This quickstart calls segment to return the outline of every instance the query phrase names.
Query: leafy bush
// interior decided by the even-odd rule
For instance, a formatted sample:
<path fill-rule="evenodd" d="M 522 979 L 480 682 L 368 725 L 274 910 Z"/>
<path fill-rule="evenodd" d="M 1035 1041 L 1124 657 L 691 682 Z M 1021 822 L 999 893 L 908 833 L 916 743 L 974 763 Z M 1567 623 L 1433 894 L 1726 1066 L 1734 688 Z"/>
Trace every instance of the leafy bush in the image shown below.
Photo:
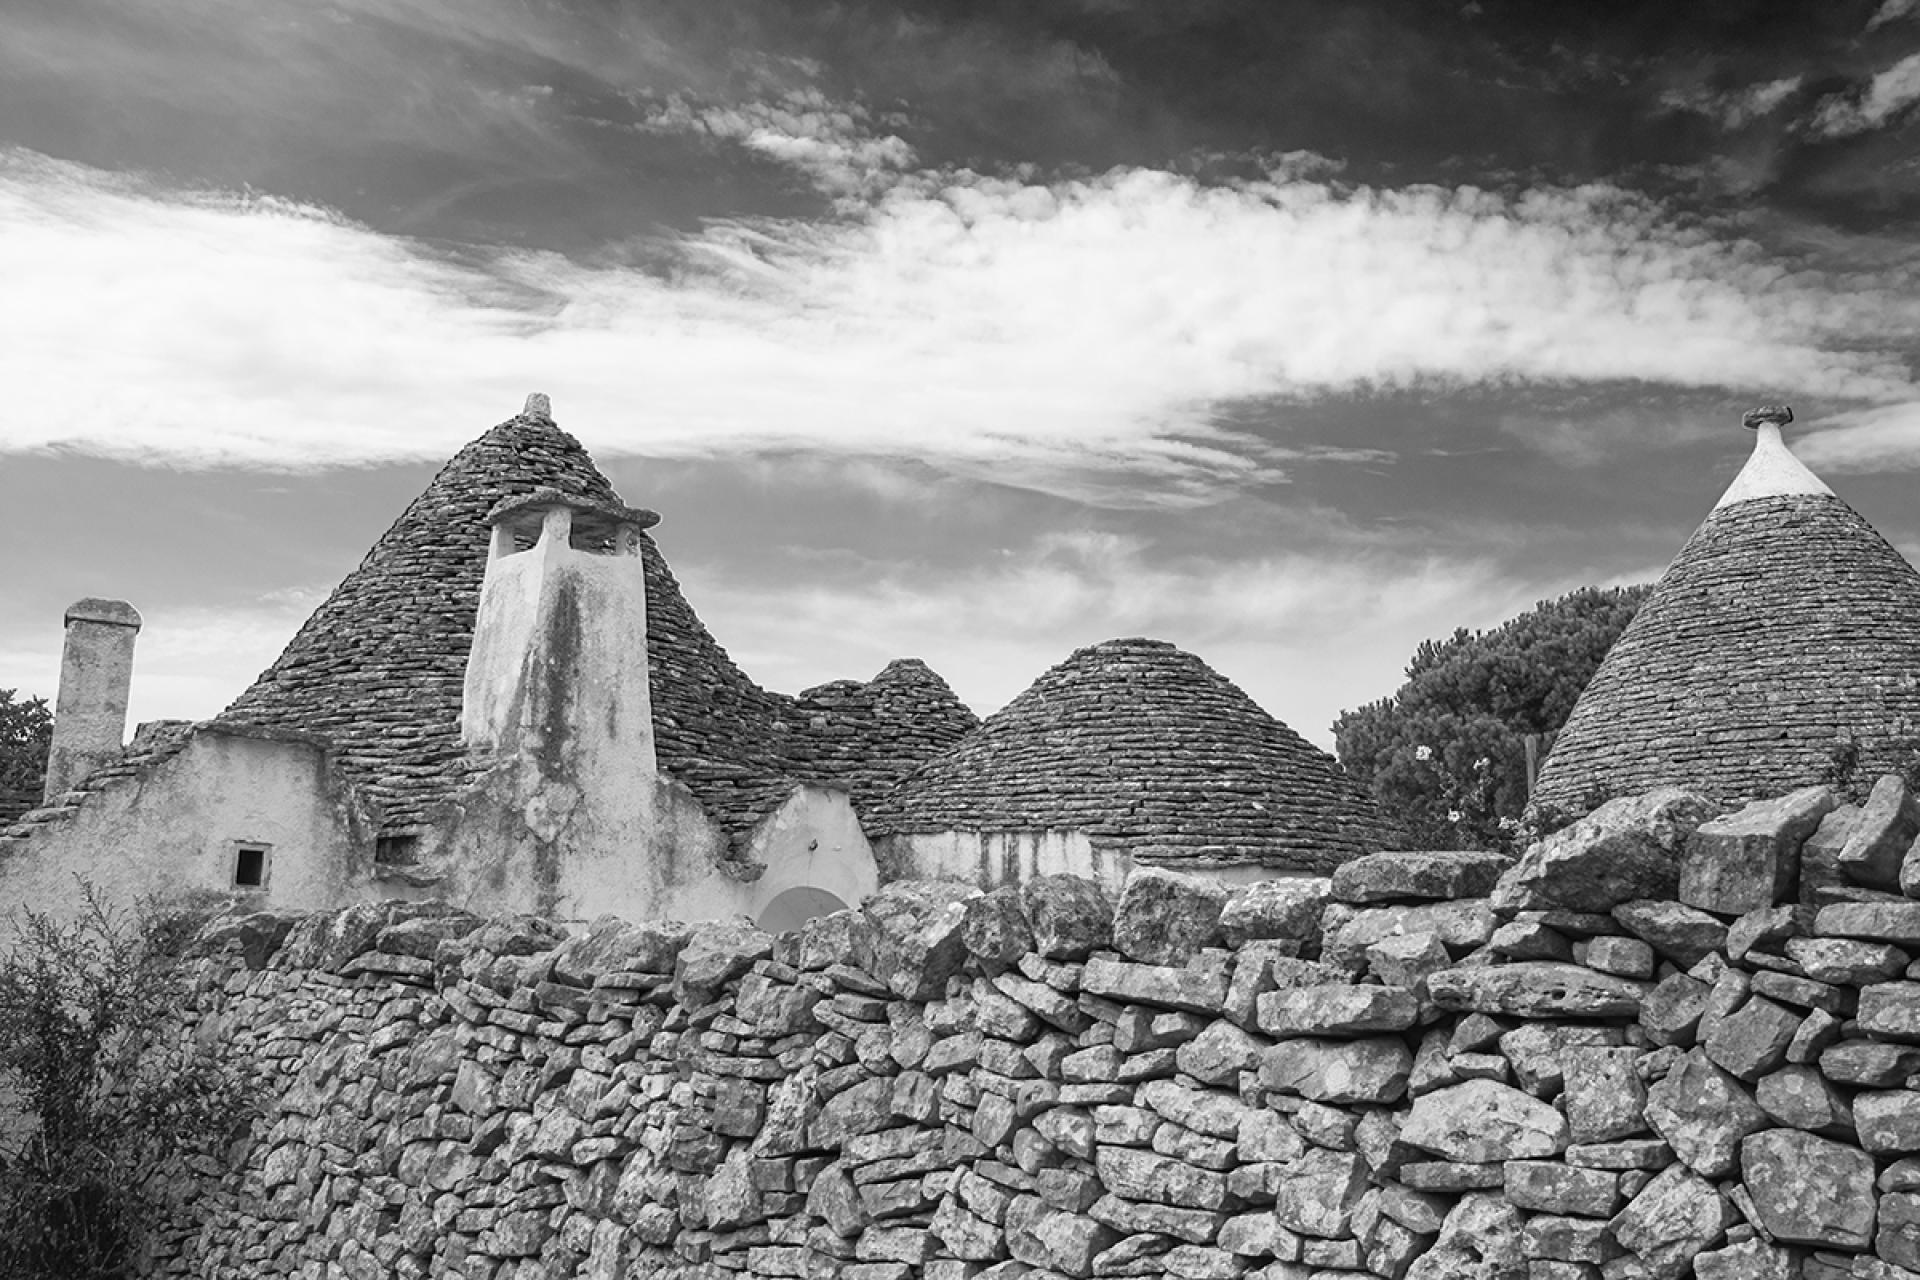
<path fill-rule="evenodd" d="M 52 733 L 52 716 L 44 699 L 35 697 L 19 699 L 14 690 L 0 689 L 0 824 L 12 821 L 21 813 L 40 803 Z"/>
<path fill-rule="evenodd" d="M 1520 820 L 1526 804 L 1525 736 L 1554 733 L 1562 726 L 1603 658 L 1652 588 L 1641 586 L 1615 589 L 1584 588 L 1540 606 L 1482 634 L 1459 629 L 1446 641 L 1423 641 L 1407 668 L 1407 681 L 1393 696 L 1342 714 L 1334 725 L 1337 753 L 1343 765 L 1403 827 L 1416 846 L 1434 848 L 1508 848 L 1521 839 Z"/>
<path fill-rule="evenodd" d="M 131 914 L 117 911 L 88 889 L 83 912 L 71 922 L 24 910 L 16 941 L 0 965 L 0 1112 L 8 1113 L 0 1140 L 0 1274 L 19 1280 L 106 1280 L 131 1275 L 136 1257 L 163 1206 L 155 1176 L 171 1158 L 206 1148 L 245 1124 L 249 1107 L 241 1074 L 218 1043 L 184 1034 L 178 1018 L 188 992 L 183 956 L 206 912 L 145 902 Z"/>

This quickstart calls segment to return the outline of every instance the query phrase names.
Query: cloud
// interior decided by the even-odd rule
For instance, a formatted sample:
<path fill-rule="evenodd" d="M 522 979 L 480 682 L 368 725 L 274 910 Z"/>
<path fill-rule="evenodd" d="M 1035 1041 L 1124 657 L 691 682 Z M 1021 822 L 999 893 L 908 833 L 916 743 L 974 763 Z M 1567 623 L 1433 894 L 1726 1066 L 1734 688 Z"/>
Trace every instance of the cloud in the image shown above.
<path fill-rule="evenodd" d="M 1828 280 L 1670 219 L 1659 206 L 1609 187 L 1550 188 L 1505 197 L 1469 188 L 1347 189 L 1294 176 L 1217 184 L 1141 167 L 1041 184 L 946 170 L 898 172 L 854 217 L 720 222 L 660 245 L 645 267 L 526 252 L 460 253 L 374 233 L 327 211 L 261 195 L 172 191 L 14 150 L 0 158 L 0 276 L 10 283 L 0 342 L 12 410 L 0 424 L 0 452 L 65 448 L 161 463 L 298 468 L 444 457 L 536 388 L 552 392 L 563 420 L 602 453 L 697 458 L 790 448 L 848 457 L 918 457 L 946 470 L 1106 501 L 1190 501 L 1286 475 L 1285 405 L 1397 389 L 1630 380 L 1680 387 L 1782 386 L 1847 401 L 1895 400 L 1911 388 L 1890 336 L 1913 330 L 1917 304 L 1894 291 Z M 850 166 L 844 124 L 801 114 L 784 123 Z M 1255 398 L 1272 402 L 1257 430 L 1231 411 Z M 801 149 L 789 161 L 815 173 L 822 153 Z"/>
<path fill-rule="evenodd" d="M 639 127 L 649 131 L 679 134 L 691 133 L 727 140 L 805 173 L 826 193 L 843 199 L 874 194 L 889 182 L 892 173 L 908 169 L 916 161 L 913 149 L 896 135 L 874 136 L 868 127 L 872 117 L 863 105 L 831 103 L 817 88 L 793 90 L 774 101 L 697 105 L 681 95 L 670 95 L 664 103 L 647 111 Z"/>
<path fill-rule="evenodd" d="M 1802 85 L 1803 77 L 1795 75 L 1724 91 L 1715 91 L 1700 87 L 1670 91 L 1662 95 L 1663 104 L 1707 116 L 1729 130 L 1738 130 L 1771 114 L 1786 102 Z"/>
<path fill-rule="evenodd" d="M 1041 538 L 1020 553 L 964 572 L 927 575 L 902 567 L 857 582 L 744 583 L 701 566 L 679 566 L 689 597 L 720 641 L 752 676 L 767 686 L 793 690 L 838 677 L 868 678 L 892 657 L 917 656 L 929 662 L 978 713 L 990 714 L 1077 647 L 1117 637 L 1143 635 L 1169 640 L 1201 656 L 1304 736 L 1330 749 L 1332 720 L 1362 699 L 1390 695 L 1419 642 L 1462 626 L 1486 628 L 1580 582 L 1528 581 L 1479 558 L 1289 553 L 1238 561 L 1167 560 L 1141 539 L 1109 534 L 1066 533 Z"/>
<path fill-rule="evenodd" d="M 1885 0 L 1870 19 L 1865 30 L 1872 31 L 1889 23 L 1912 17 L 1920 8 L 1920 0 Z"/>
<path fill-rule="evenodd" d="M 1893 121 L 1920 99 L 1920 52 L 1908 56 L 1872 77 L 1863 89 L 1855 93 L 1835 95 L 1823 101 L 1810 121 L 1810 127 L 1816 134 L 1831 138 L 1848 136 L 1877 129 Z"/>
<path fill-rule="evenodd" d="M 1838 414 L 1822 421 L 1816 429 L 1795 441 L 1795 451 L 1810 467 L 1844 473 L 1859 473 L 1883 469 L 1920 467 L 1920 400 L 1909 401 Z"/>

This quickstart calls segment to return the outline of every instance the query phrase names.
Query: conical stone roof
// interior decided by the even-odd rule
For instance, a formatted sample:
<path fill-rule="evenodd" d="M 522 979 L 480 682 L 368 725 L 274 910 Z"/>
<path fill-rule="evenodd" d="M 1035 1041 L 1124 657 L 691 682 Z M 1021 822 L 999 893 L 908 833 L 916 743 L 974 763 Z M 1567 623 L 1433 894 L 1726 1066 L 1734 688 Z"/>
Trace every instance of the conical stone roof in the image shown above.
<path fill-rule="evenodd" d="M 1536 810 L 1581 814 L 1609 798 L 1672 782 L 1729 803 L 1823 780 L 1842 751 L 1857 750 L 1859 777 L 1890 771 L 1920 740 L 1920 574 L 1857 513 L 1790 454 L 1778 430 L 1792 416 L 1785 409 L 1748 415 L 1759 434 L 1750 461 L 1681 551 L 1598 669 L 1553 745 L 1531 800 Z"/>
<path fill-rule="evenodd" d="M 535 396 L 526 410 L 465 447 L 443 469 L 294 637 L 280 657 L 218 719 L 315 733 L 332 743 L 343 773 L 374 806 L 383 832 L 416 829 L 472 775 L 459 726 L 465 672 L 488 553 L 487 513 L 502 499 L 544 487 L 602 502 L 620 499 L 579 442 L 553 424 L 543 397 Z M 651 692 L 659 763 L 730 830 L 743 833 L 803 780 L 846 787 L 858 805 L 970 731 L 978 722 L 937 675 L 915 662 L 894 663 L 872 683 L 838 682 L 831 705 L 766 691 L 741 672 L 694 613 L 653 538 L 643 534 Z"/>
<path fill-rule="evenodd" d="M 1387 833 L 1374 806 L 1330 756 L 1306 742 L 1198 658 L 1162 641 L 1123 638 L 1081 649 L 1046 674 L 958 745 L 930 761 L 873 809 L 872 827 L 879 832 L 1082 830 L 1098 849 L 1124 851 L 1137 861 L 1175 865 L 1249 865 L 1321 871 L 1380 846 Z"/>

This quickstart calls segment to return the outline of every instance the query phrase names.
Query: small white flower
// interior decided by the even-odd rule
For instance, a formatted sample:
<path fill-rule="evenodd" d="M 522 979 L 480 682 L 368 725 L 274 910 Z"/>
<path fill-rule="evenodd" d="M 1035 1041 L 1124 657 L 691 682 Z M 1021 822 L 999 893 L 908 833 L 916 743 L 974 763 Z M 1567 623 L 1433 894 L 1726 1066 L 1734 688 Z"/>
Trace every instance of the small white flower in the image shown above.
<path fill-rule="evenodd" d="M 1421 761 L 1427 761 L 1432 758 L 1433 752 L 1431 746 L 1421 745 L 1416 747 L 1414 755 L 1416 760 Z"/>
<path fill-rule="evenodd" d="M 1483 756 L 1476 760 L 1474 766 L 1476 770 L 1483 771 L 1488 770 L 1491 765 L 1490 758 Z"/>
<path fill-rule="evenodd" d="M 1463 818 L 1463 813 L 1455 808 L 1448 811 L 1447 820 L 1451 823 L 1459 823 Z"/>

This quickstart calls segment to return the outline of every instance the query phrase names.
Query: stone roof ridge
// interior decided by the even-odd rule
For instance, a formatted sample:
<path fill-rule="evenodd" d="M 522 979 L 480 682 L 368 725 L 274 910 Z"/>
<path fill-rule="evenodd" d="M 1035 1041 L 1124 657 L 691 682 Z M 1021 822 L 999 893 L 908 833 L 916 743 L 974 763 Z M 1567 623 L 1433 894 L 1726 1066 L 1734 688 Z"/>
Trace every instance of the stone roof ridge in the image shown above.
<path fill-rule="evenodd" d="M 1079 648 L 951 748 L 928 761 L 876 806 L 873 827 L 879 834 L 952 830 L 987 832 L 1083 830 L 1098 849 L 1127 851 L 1138 860 L 1326 870 L 1349 857 L 1375 850 L 1389 834 L 1373 803 L 1329 756 L 1295 733 L 1201 659 L 1164 640 L 1126 636 Z"/>
<path fill-rule="evenodd" d="M 1783 404 L 1751 410 L 1743 420 L 1743 425 L 1755 432 L 1754 445 L 1748 459 L 1715 506 L 1715 511 L 1741 502 L 1786 495 L 1833 495 L 1833 490 L 1795 456 L 1783 438 L 1782 427 L 1794 420 L 1791 409 Z"/>

